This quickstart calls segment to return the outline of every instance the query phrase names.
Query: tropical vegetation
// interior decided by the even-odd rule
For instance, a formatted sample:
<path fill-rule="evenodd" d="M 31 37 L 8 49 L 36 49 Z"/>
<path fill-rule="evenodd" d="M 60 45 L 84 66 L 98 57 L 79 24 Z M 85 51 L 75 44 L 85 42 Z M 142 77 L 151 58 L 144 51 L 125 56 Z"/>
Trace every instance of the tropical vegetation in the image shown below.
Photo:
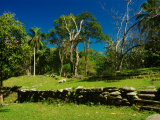
<path fill-rule="evenodd" d="M 116 40 L 108 34 L 104 34 L 101 25 L 93 14 L 87 11 L 81 13 L 76 15 L 70 13 L 70 15 L 61 15 L 55 20 L 53 20 L 53 29 L 48 30 L 45 34 L 41 32 L 41 28 L 35 26 L 31 28 L 27 34 L 24 24 L 15 18 L 14 14 L 10 13 L 4 13 L 0 17 L 0 70 L 1 68 L 0 77 L 0 103 L 3 102 L 2 88 L 4 81 L 5 86 L 21 85 L 22 86 L 30 89 L 33 84 L 37 84 L 46 83 L 40 89 L 54 88 L 50 85 L 57 84 L 55 79 L 47 76 L 56 76 L 58 80 L 64 77 L 72 84 L 65 83 L 61 86 L 55 85 L 55 89 L 63 88 L 72 86 L 75 87 L 79 85 L 101 87 L 106 83 L 113 86 L 115 81 L 123 85 L 130 84 L 137 89 L 139 85 L 147 86 L 150 79 L 136 80 L 132 81 L 125 78 L 121 81 L 103 79 L 109 76 L 115 77 L 118 73 L 126 71 L 155 68 L 156 67 L 159 71 L 160 63 L 160 44 L 159 40 L 160 36 L 160 0 L 147 0 L 140 7 L 141 11 L 130 17 L 129 14 L 130 10 L 127 8 L 132 4 L 132 0 L 125 0 L 126 4 L 126 10 L 124 16 L 114 16 L 106 10 L 102 4 L 101 5 L 104 10 L 109 14 L 110 14 L 117 28 Z M 103 54 L 90 46 L 99 42 L 105 45 Z M 83 43 L 85 49 L 79 51 L 77 46 L 81 43 Z M 34 105 L 32 104 L 38 112 L 37 107 L 45 105 Z M 132 18 L 136 19 L 134 23 L 129 23 Z M 52 49 L 47 47 L 48 44 L 53 45 Z M 158 88 L 159 82 L 157 82 L 156 88 Z M 123 114 L 124 108 L 120 108 Z M 41 76 L 42 75 L 42 79 L 37 81 Z M 94 78 L 95 82 L 90 83 Z M 24 104 L 25 107 L 31 104 Z M 100 109 L 95 115 L 101 112 Z M 3 112 L 2 118 L 6 115 Z M 115 107 L 115 113 L 118 113 Z M 42 112 L 46 112 L 45 108 Z M 45 80 L 43 78 L 45 74 Z M 116 84 L 118 88 L 120 86 Z M 49 106 L 48 109 L 52 109 Z M 133 114 L 139 114 L 138 112 Z M 144 116 L 143 113 L 140 115 Z M 92 40 L 95 39 L 95 42 Z M 101 109 L 105 108 L 97 108 Z M 103 115 L 101 115 L 102 119 Z"/>

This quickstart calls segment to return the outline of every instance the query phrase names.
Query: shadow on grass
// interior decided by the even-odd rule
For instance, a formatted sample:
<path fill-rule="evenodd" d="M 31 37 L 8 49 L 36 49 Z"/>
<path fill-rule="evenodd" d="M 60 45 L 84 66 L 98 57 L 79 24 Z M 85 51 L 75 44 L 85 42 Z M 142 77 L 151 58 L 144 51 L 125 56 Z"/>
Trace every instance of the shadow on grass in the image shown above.
<path fill-rule="evenodd" d="M 0 108 L 0 112 L 9 112 L 11 110 L 9 109 L 1 109 L 4 107 Z"/>
<path fill-rule="evenodd" d="M 104 76 L 100 77 L 96 76 L 87 77 L 80 80 L 77 82 L 87 82 L 85 81 L 89 82 L 100 81 L 112 82 L 116 82 L 120 80 L 131 79 L 133 79 L 135 77 L 140 78 L 140 79 L 144 77 L 139 77 L 137 76 L 142 75 L 149 74 L 146 72 L 152 72 L 150 71 L 156 72 L 160 72 L 160 68 L 154 67 L 152 68 L 140 68 L 142 69 L 129 70 L 123 71 L 119 73 L 116 74 L 118 75 L 112 75 Z"/>
<path fill-rule="evenodd" d="M 108 76 L 96 77 L 94 76 L 88 77 L 78 81 L 76 82 L 87 82 L 85 81 L 90 82 L 100 81 L 113 82 L 119 82 L 117 81 L 122 80 L 129 79 L 134 76 L 131 75 L 119 75 L 115 76 Z"/>
<path fill-rule="evenodd" d="M 6 91 L 8 90 L 4 91 L 3 89 L 3 98 L 5 98 L 9 96 L 9 95 L 13 93 L 12 91 Z"/>
<path fill-rule="evenodd" d="M 138 73 L 151 72 L 151 71 L 156 72 L 160 72 L 160 67 L 154 67 L 150 68 L 142 68 L 138 69 L 126 70 L 122 71 L 122 73 Z"/>

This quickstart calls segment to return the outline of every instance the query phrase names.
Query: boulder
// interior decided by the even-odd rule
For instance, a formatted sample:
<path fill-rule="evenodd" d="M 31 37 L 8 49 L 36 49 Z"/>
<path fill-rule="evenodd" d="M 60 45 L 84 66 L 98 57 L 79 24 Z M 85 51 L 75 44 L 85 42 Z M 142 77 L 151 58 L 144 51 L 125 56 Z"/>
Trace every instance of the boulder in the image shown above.
<path fill-rule="evenodd" d="M 62 83 L 63 83 L 63 80 L 60 80 L 57 82 Z"/>
<path fill-rule="evenodd" d="M 66 82 L 66 79 L 62 79 L 62 80 L 57 81 L 60 83 Z"/>
<path fill-rule="evenodd" d="M 93 88 L 92 91 L 95 92 L 103 92 L 103 87 L 95 87 L 97 88 Z"/>
<path fill-rule="evenodd" d="M 83 89 L 83 86 L 79 86 L 75 89 Z"/>
<path fill-rule="evenodd" d="M 89 93 L 86 91 L 80 91 L 79 94 L 84 94 L 82 95 L 87 94 Z"/>
<path fill-rule="evenodd" d="M 136 96 L 138 94 L 135 92 L 130 92 L 125 95 L 132 96 Z"/>
<path fill-rule="evenodd" d="M 102 92 L 102 95 L 108 95 L 110 93 L 108 92 Z"/>
<path fill-rule="evenodd" d="M 104 86 L 103 91 L 117 91 L 118 90 L 117 87 L 105 87 Z"/>
<path fill-rule="evenodd" d="M 58 89 L 57 92 L 63 92 L 63 89 Z"/>
<path fill-rule="evenodd" d="M 116 96 L 117 99 L 122 99 L 121 95 L 117 95 L 119 96 Z"/>
<path fill-rule="evenodd" d="M 123 97 L 122 102 L 128 102 L 128 99 L 124 98 Z"/>
<path fill-rule="evenodd" d="M 71 92 L 72 90 L 72 88 L 65 88 L 63 91 Z"/>
<path fill-rule="evenodd" d="M 128 86 L 123 86 L 125 87 L 118 88 L 121 90 L 131 92 L 136 91 L 136 89 L 132 87 Z"/>
<path fill-rule="evenodd" d="M 66 79 L 62 79 L 64 83 L 65 81 L 66 83 Z"/>
<path fill-rule="evenodd" d="M 134 96 L 133 97 L 134 100 L 137 99 L 135 100 L 140 99 L 137 95 L 136 95 Z"/>
<path fill-rule="evenodd" d="M 160 120 L 160 114 L 156 114 L 152 115 L 146 118 L 145 120 Z"/>
<path fill-rule="evenodd" d="M 144 89 L 146 90 L 141 90 L 140 93 L 145 94 L 153 94 L 158 92 L 158 90 L 148 89 Z"/>
<path fill-rule="evenodd" d="M 114 91 L 116 92 L 111 92 L 110 95 L 116 96 L 122 94 L 118 91 Z"/>
<path fill-rule="evenodd" d="M 84 95 L 82 95 L 78 96 L 79 99 L 84 97 L 82 96 Z"/>
<path fill-rule="evenodd" d="M 83 91 L 92 92 L 94 88 L 95 87 L 87 87 L 83 88 Z"/>

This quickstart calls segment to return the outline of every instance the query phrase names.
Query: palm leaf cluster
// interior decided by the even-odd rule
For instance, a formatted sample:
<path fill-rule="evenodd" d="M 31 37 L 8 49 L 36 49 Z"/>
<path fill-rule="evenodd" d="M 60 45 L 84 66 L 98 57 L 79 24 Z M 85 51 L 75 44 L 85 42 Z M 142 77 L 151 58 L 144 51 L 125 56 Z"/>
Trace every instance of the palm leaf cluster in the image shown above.
<path fill-rule="evenodd" d="M 136 20 L 141 19 L 141 20 L 138 25 L 138 27 L 141 31 L 141 33 L 145 33 L 146 35 L 148 32 L 149 37 L 153 37 L 154 36 L 156 31 L 158 30 L 160 21 L 160 1 L 158 0 L 147 0 L 147 2 L 146 2 L 141 5 L 141 10 L 142 8 L 143 13 L 138 15 L 136 18 Z"/>

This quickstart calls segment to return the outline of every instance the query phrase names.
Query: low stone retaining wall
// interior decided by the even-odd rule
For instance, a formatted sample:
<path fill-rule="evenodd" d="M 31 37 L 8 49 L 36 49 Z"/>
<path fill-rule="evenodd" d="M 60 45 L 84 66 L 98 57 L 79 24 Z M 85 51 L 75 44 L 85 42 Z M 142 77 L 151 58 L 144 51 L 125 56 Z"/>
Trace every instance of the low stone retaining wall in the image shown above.
<path fill-rule="evenodd" d="M 156 90 L 154 86 L 149 86 L 149 88 L 153 88 L 154 89 L 149 89 L 138 91 L 132 87 L 126 86 L 122 87 L 118 89 L 117 87 L 86 87 L 80 86 L 75 89 L 70 88 L 60 89 L 56 91 L 54 90 L 36 90 L 30 89 L 32 90 L 25 89 L 21 89 L 20 90 L 21 86 L 16 86 L 12 87 L 3 87 L 3 90 L 7 90 L 11 91 L 18 92 L 18 96 L 17 100 L 21 101 L 19 102 L 30 101 L 35 102 L 42 101 L 45 97 L 45 100 L 52 98 L 53 99 L 61 99 L 68 102 L 75 102 L 78 104 L 83 103 L 92 102 L 95 104 L 99 103 L 107 105 L 121 105 L 130 106 L 134 104 L 136 105 L 140 105 L 141 107 L 142 108 L 150 110 L 151 109 L 158 111 L 160 111 L 160 89 L 158 90 Z"/>
<path fill-rule="evenodd" d="M 43 100 L 43 98 L 47 99 L 52 98 L 57 99 L 61 99 L 66 101 L 77 102 L 78 104 L 81 103 L 87 103 L 88 101 L 91 102 L 95 103 L 95 104 L 99 102 L 102 104 L 115 105 L 130 105 L 135 104 L 135 100 L 139 99 L 137 95 L 136 89 L 132 88 L 134 87 L 129 87 L 127 86 L 119 88 L 119 89 L 115 87 L 96 87 L 98 88 L 90 87 L 84 87 L 80 86 L 73 90 L 72 88 L 68 88 L 62 89 L 56 91 L 52 90 L 28 90 L 20 89 L 18 92 L 18 100 L 21 102 L 28 101 L 32 101 L 37 102 Z"/>
<path fill-rule="evenodd" d="M 160 112 L 160 89 L 156 90 L 155 87 L 155 86 L 148 86 L 148 89 L 145 89 L 137 92 L 139 93 L 138 95 L 140 99 L 136 100 L 135 99 L 136 104 L 141 106 L 141 109 L 150 110 L 152 109 L 158 112 Z"/>

